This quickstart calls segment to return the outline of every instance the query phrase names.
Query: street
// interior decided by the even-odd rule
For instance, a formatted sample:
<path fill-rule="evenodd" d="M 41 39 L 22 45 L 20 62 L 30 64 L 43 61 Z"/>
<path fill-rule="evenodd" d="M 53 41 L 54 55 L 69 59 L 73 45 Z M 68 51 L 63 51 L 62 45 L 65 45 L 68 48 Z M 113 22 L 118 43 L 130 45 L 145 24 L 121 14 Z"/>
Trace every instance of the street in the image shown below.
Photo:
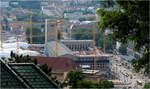
<path fill-rule="evenodd" d="M 133 73 L 132 69 L 134 68 L 132 67 L 131 63 L 126 60 L 125 60 L 120 56 L 122 55 L 117 55 L 113 56 L 110 60 L 111 66 L 111 71 L 115 72 L 118 77 L 121 82 L 127 84 L 129 89 L 129 85 L 131 89 L 142 89 L 146 81 L 147 83 L 148 79 L 148 78 L 139 73 Z M 143 83 L 141 85 L 137 83 L 139 81 Z"/>

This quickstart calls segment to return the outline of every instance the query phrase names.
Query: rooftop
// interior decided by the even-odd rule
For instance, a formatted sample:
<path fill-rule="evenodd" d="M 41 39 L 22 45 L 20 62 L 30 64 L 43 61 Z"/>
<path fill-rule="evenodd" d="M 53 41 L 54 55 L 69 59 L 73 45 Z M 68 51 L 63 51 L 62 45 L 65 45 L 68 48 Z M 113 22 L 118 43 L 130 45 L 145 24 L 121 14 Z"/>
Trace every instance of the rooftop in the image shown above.
<path fill-rule="evenodd" d="M 61 42 L 92 42 L 94 40 L 61 40 Z"/>
<path fill-rule="evenodd" d="M 78 66 L 72 59 L 64 57 L 49 57 L 35 56 L 30 57 L 33 59 L 37 59 L 38 64 L 42 65 L 45 64 L 46 64 L 53 69 L 51 70 L 53 71 L 57 72 L 55 71 L 60 72 L 67 72 L 73 69 L 77 69 L 78 67 Z"/>
<path fill-rule="evenodd" d="M 35 65 L 30 63 L 13 63 L 7 64 L 1 60 L 0 61 L 0 62 L 2 66 L 0 66 L 1 68 L 1 82 L 2 80 L 1 84 L 1 88 L 26 88 L 30 89 L 30 88 L 34 89 L 45 88 L 58 88 L 58 87 L 44 72 Z"/>
<path fill-rule="evenodd" d="M 59 42 L 57 44 L 58 52 L 58 56 L 63 56 L 68 54 L 73 55 L 73 52 L 63 44 Z M 50 56 L 54 57 L 54 55 L 52 55 L 52 53 L 55 54 L 56 49 L 55 51 L 56 47 L 56 42 L 54 41 L 50 42 L 48 42 L 48 52 L 49 50 L 51 54 L 49 54 Z"/>

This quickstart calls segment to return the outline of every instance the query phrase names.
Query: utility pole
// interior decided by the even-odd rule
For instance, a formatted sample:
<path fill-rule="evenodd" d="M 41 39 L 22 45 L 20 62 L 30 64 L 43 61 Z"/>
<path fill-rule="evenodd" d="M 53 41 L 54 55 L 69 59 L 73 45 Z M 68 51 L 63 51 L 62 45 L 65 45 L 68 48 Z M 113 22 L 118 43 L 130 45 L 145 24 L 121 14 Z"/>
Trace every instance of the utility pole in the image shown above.
<path fill-rule="evenodd" d="M 26 23 L 24 18 L 24 40 L 26 40 Z"/>
<path fill-rule="evenodd" d="M 59 9 L 61 9 L 60 22 L 60 38 L 62 41 L 63 37 L 63 15 L 62 8 Z"/>
<path fill-rule="evenodd" d="M 2 24 L 0 24 L 0 39 L 1 45 L 0 46 L 2 51 L 3 46 L 2 41 Z"/>

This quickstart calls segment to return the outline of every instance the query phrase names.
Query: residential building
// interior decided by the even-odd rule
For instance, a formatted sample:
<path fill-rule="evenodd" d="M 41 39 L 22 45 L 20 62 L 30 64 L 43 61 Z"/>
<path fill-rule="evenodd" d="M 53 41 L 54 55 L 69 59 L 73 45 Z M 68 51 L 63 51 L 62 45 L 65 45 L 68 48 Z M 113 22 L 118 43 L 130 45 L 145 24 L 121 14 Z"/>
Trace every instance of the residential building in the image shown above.
<path fill-rule="evenodd" d="M 1 68 L 0 72 L 1 76 L 0 77 L 1 82 L 0 82 L 1 84 L 0 88 L 3 89 L 5 88 L 10 89 L 38 89 L 45 88 L 49 89 L 50 88 L 54 88 L 58 89 L 59 88 L 50 77 L 45 74 L 39 67 L 31 63 L 6 63 L 2 60 L 0 58 L 0 70 Z"/>

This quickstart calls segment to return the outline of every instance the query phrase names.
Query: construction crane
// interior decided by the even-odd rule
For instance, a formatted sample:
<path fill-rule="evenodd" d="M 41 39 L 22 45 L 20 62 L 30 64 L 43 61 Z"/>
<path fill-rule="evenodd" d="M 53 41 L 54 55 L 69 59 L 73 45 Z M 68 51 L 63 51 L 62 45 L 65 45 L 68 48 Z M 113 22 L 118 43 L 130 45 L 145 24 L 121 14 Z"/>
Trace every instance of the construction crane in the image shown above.
<path fill-rule="evenodd" d="M 20 45 L 19 47 L 19 41 L 18 43 L 19 39 L 19 36 L 16 36 L 16 44 L 17 48 L 16 46 L 17 50 L 17 54 L 19 55 L 19 49 Z"/>
<path fill-rule="evenodd" d="M 2 40 L 2 24 L 0 24 L 0 38 L 1 46 L 0 44 L 1 51 L 3 47 Z"/>
<path fill-rule="evenodd" d="M 24 39 L 29 38 L 31 38 L 31 35 L 27 36 L 26 33 L 26 25 L 31 25 L 31 24 L 30 22 L 24 22 L 26 21 L 22 22 L 18 22 L 10 23 L 9 26 L 18 25 L 24 25 Z M 16 42 L 17 50 L 17 54 L 19 54 L 19 38 L 21 38 L 21 36 L 16 36 Z M 32 37 L 40 37 L 45 36 L 45 34 L 42 34 L 38 35 L 32 35 Z M 32 24 L 42 24 L 46 24 L 43 22 L 33 22 Z M 56 22 L 52 21 L 54 22 L 48 22 L 48 24 L 56 24 Z M 48 33 L 48 35 L 52 34 L 54 33 Z M 31 29 L 30 30 L 31 32 Z"/>
<path fill-rule="evenodd" d="M 104 55 L 106 53 L 105 50 L 106 46 L 104 45 L 106 45 L 105 40 L 106 40 L 106 36 L 105 31 L 103 32 L 104 36 L 104 40 L 103 45 Z"/>
<path fill-rule="evenodd" d="M 96 16 L 94 16 L 94 20 L 95 22 L 93 26 L 93 43 L 94 55 L 94 69 L 95 71 L 97 67 L 96 64 L 97 64 L 96 61 L 96 47 L 94 46 L 96 46 L 95 42 L 95 38 L 96 26 Z"/>
<path fill-rule="evenodd" d="M 60 15 L 60 39 L 63 39 L 63 21 L 64 23 L 63 18 L 63 7 L 61 6 L 49 5 L 45 7 L 54 7 L 59 8 L 61 12 Z"/>
<path fill-rule="evenodd" d="M 55 55 L 57 58 L 58 54 L 58 41 L 57 28 L 58 23 L 57 20 L 57 16 L 56 19 L 56 33 L 55 31 L 56 35 L 55 33 L 56 38 L 56 42 L 55 42 L 56 44 L 55 53 L 56 51 Z"/>
<path fill-rule="evenodd" d="M 16 11 L 23 12 L 31 14 L 30 15 L 30 46 L 32 49 L 32 16 L 33 12 L 32 11 L 19 9 L 19 10 Z"/>
<path fill-rule="evenodd" d="M 94 57 L 94 70 L 96 70 L 96 63 L 97 65 L 96 60 L 96 47 L 95 40 L 96 26 L 96 16 L 94 15 L 85 15 L 81 16 L 78 16 L 80 18 L 84 18 L 93 17 L 94 18 L 94 22 L 95 22 L 93 25 L 93 31 L 92 29 L 93 33 L 93 43 Z M 70 16 L 67 18 L 71 18 L 76 17 L 76 16 Z"/>
<path fill-rule="evenodd" d="M 24 40 L 26 40 L 26 23 L 24 19 L 24 27 L 23 25 L 24 33 Z"/>

